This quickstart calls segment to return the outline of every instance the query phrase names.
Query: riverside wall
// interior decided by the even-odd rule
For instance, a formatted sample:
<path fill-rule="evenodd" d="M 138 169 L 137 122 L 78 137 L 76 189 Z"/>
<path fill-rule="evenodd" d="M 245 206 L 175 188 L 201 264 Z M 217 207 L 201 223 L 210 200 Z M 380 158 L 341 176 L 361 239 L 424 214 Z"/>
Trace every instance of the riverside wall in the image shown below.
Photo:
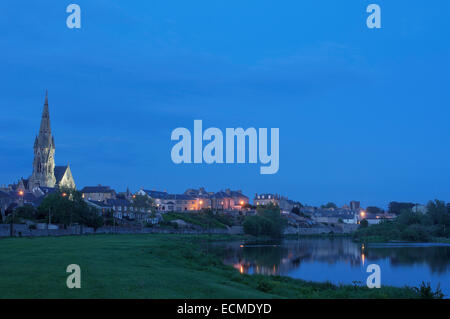
<path fill-rule="evenodd" d="M 175 229 L 169 229 L 154 227 L 133 228 L 116 226 L 117 227 L 108 226 L 102 227 L 94 231 L 92 227 L 78 226 L 73 226 L 66 229 L 62 228 L 56 229 L 30 229 L 28 225 L 24 224 L 14 224 L 13 231 L 15 237 L 29 237 L 52 236 L 65 236 L 74 235 L 97 234 L 149 234 L 153 233 L 172 234 L 210 234 L 239 235 L 244 234 L 243 226 L 233 226 L 226 229 L 211 229 L 207 230 L 183 228 Z M 304 235 L 329 234 L 329 233 L 344 234 L 354 232 L 358 225 L 345 225 L 322 227 L 301 228 L 291 227 L 286 227 L 284 235 L 291 235 L 295 234 Z M 0 224 L 0 237 L 11 237 L 11 224 Z"/>

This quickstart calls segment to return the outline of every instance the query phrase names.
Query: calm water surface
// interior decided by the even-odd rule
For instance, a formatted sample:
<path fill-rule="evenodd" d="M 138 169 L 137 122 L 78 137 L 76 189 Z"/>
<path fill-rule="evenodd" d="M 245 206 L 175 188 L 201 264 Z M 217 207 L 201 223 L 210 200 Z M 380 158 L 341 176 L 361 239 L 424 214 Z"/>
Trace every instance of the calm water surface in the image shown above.
<path fill-rule="evenodd" d="M 217 244 L 224 247 L 223 257 L 226 264 L 232 265 L 242 273 L 273 275 L 282 275 L 306 280 L 350 284 L 354 282 L 365 284 L 369 274 L 365 271 L 369 264 L 378 264 L 381 268 L 381 284 L 395 286 L 420 286 L 421 282 L 430 282 L 434 290 L 439 283 L 446 298 L 450 298 L 450 245 L 444 244 L 370 244 L 365 246 L 346 238 L 328 239 L 315 239 L 284 240 L 280 242 L 230 242 Z"/>

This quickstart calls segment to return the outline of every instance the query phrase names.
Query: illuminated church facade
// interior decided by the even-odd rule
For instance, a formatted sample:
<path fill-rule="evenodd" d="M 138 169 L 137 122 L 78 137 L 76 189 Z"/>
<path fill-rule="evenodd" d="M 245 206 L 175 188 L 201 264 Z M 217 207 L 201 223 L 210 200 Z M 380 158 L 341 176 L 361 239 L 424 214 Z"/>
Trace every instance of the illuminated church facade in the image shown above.
<path fill-rule="evenodd" d="M 62 188 L 76 188 L 75 182 L 72 175 L 71 170 L 69 165 L 61 166 L 55 166 L 55 144 L 51 129 L 50 116 L 48 102 L 48 93 L 46 92 L 44 107 L 42 113 L 39 134 L 36 136 L 34 144 L 34 150 L 33 171 L 27 182 L 27 187 L 30 191 L 37 187 L 44 187 L 53 188 L 57 187 Z"/>

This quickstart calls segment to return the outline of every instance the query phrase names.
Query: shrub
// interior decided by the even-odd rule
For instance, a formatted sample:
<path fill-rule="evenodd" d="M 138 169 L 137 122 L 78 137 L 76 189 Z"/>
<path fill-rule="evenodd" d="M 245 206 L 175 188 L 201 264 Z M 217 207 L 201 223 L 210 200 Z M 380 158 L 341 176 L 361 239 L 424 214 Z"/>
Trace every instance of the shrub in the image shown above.
<path fill-rule="evenodd" d="M 258 214 L 255 216 L 249 216 L 245 218 L 243 225 L 245 233 L 255 236 L 261 236 L 280 237 L 283 233 L 284 229 L 286 225 L 286 221 L 281 217 L 279 209 L 271 209 L 266 209 L 258 210 Z"/>
<path fill-rule="evenodd" d="M 257 289 L 263 292 L 269 292 L 273 289 L 273 285 L 266 280 L 264 279 L 260 279 L 257 283 Z"/>
<path fill-rule="evenodd" d="M 430 236 L 427 231 L 425 227 L 419 224 L 414 224 L 409 226 L 403 231 L 401 235 L 403 240 L 414 241 L 422 241 L 426 242 L 430 240 Z"/>
<path fill-rule="evenodd" d="M 410 210 L 405 210 L 399 215 L 398 220 L 398 222 L 402 224 L 407 225 L 417 224 L 421 223 L 421 222 L 423 215 L 420 213 L 414 213 Z"/>
<path fill-rule="evenodd" d="M 369 226 L 369 224 L 367 220 L 366 219 L 362 219 L 364 220 L 361 220 L 360 224 L 360 228 L 365 228 Z"/>
<path fill-rule="evenodd" d="M 420 298 L 427 299 L 443 299 L 444 295 L 441 290 L 439 284 L 435 291 L 433 291 L 430 285 L 430 283 L 424 284 L 426 283 L 422 282 L 420 288 L 414 287 L 414 290 L 420 294 Z"/>

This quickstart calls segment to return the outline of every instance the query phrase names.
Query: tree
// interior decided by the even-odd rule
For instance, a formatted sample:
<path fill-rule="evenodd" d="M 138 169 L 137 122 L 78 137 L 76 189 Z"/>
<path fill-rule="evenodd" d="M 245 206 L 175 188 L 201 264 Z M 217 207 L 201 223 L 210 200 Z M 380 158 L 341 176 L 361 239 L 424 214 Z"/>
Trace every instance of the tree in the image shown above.
<path fill-rule="evenodd" d="M 437 199 L 433 201 L 429 201 L 427 205 L 427 212 L 428 214 L 431 218 L 434 224 L 441 224 L 446 226 L 450 226 L 450 215 L 447 209 L 445 202 Z"/>
<path fill-rule="evenodd" d="M 35 220 L 37 216 L 37 212 L 35 208 L 33 206 L 26 204 L 26 205 L 18 207 L 17 207 L 15 211 L 16 217 L 28 220 Z"/>
<path fill-rule="evenodd" d="M 389 213 L 398 215 L 401 214 L 402 211 L 406 209 L 407 210 L 412 209 L 415 205 L 414 203 L 404 202 L 396 202 L 394 201 L 389 203 Z"/>
<path fill-rule="evenodd" d="M 94 214 L 93 210 L 89 207 L 82 197 L 81 192 L 71 189 L 59 189 L 58 191 L 45 197 L 38 209 L 38 216 L 42 217 L 49 221 L 51 215 L 51 221 L 57 223 L 62 224 L 66 227 L 74 223 L 78 223 L 86 225 L 87 222 L 93 218 L 92 214 Z"/>
<path fill-rule="evenodd" d="M 282 236 L 285 226 L 286 228 L 287 223 L 285 219 L 281 217 L 280 209 L 276 207 L 270 208 L 258 208 L 256 216 L 250 216 L 246 217 L 243 223 L 244 231 L 247 234 L 258 236 L 268 236 L 277 238 Z"/>
<path fill-rule="evenodd" d="M 153 208 L 153 200 L 147 196 L 145 195 L 133 195 L 132 204 L 134 208 L 138 210 L 142 210 L 147 211 Z"/>
<path fill-rule="evenodd" d="M 114 218 L 114 212 L 110 209 L 106 211 L 104 215 L 104 224 L 110 226 L 111 226 L 115 225 Z"/>
<path fill-rule="evenodd" d="M 399 223 L 405 225 L 420 224 L 421 222 L 422 214 L 420 213 L 415 213 L 410 209 L 408 210 L 402 210 L 402 211 L 397 219 Z"/>
<path fill-rule="evenodd" d="M 94 232 L 104 224 L 104 221 L 102 217 L 98 214 L 97 210 L 91 207 L 88 207 L 88 209 L 81 211 L 81 215 L 79 216 L 79 220 L 81 224 L 85 225 L 88 227 L 92 227 L 94 230 Z"/>
<path fill-rule="evenodd" d="M 419 224 L 412 224 L 402 231 L 401 235 L 403 240 L 418 242 L 427 242 L 430 240 L 430 236 L 425 227 Z"/>

